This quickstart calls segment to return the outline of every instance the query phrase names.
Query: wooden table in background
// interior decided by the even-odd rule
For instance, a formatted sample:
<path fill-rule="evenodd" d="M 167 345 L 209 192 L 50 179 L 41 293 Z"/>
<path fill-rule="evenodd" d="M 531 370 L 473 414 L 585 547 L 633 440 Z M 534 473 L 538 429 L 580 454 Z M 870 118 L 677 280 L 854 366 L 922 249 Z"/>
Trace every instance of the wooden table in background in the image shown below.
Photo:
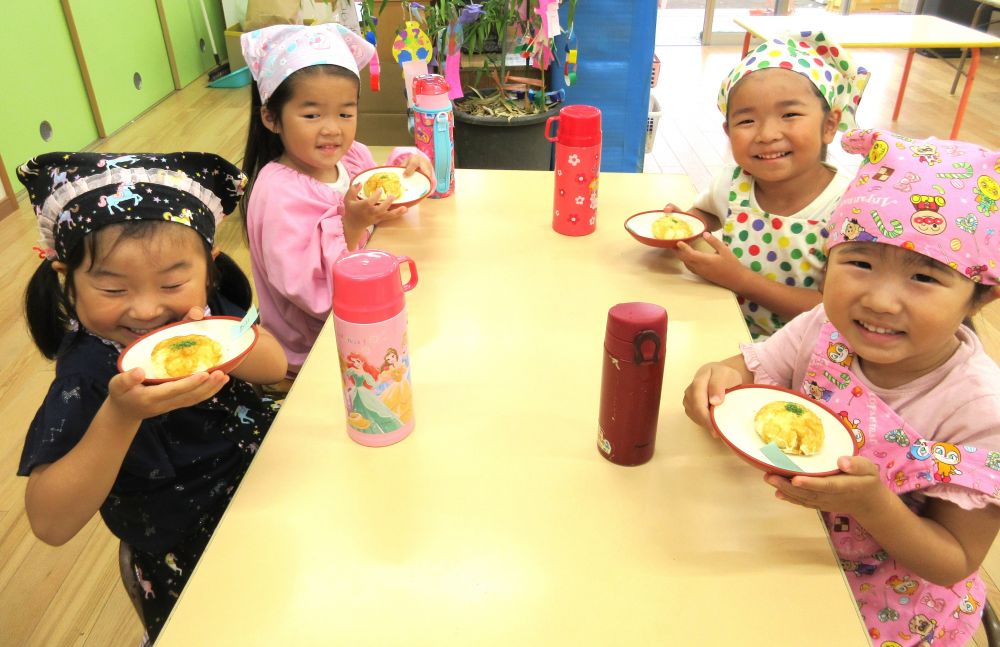
<path fill-rule="evenodd" d="M 957 138 L 980 60 L 980 48 L 1000 47 L 1000 38 L 932 15 L 887 14 L 883 15 L 854 14 L 850 15 L 747 16 L 734 19 L 735 23 L 746 30 L 743 48 L 743 56 L 749 51 L 751 37 L 764 38 L 778 37 L 784 34 L 821 30 L 832 41 L 846 48 L 907 48 L 908 52 L 892 117 L 895 122 L 898 118 L 913 57 L 917 48 L 968 48 L 971 53 L 970 66 L 950 134 L 951 139 Z"/>
<path fill-rule="evenodd" d="M 681 395 L 697 365 L 734 353 L 748 335 L 732 294 L 687 275 L 668 251 L 642 246 L 621 227 L 627 215 L 671 202 L 687 204 L 695 194 L 686 177 L 602 173 L 597 233 L 577 239 L 551 231 L 552 175 L 547 172 L 458 170 L 455 197 L 421 203 L 419 213 L 377 231 L 371 246 L 414 258 L 420 283 L 407 295 L 416 431 L 401 443 L 375 450 L 348 440 L 334 335 L 328 322 L 156 646 L 206 645 L 406 645 L 783 645 L 809 637 L 824 644 L 868 646 L 867 636 L 818 514 L 775 501 L 761 475 L 684 417 Z M 628 469 L 603 460 L 595 446 L 606 310 L 623 301 L 661 302 L 669 312 L 666 367 L 656 452 L 650 463 Z"/>

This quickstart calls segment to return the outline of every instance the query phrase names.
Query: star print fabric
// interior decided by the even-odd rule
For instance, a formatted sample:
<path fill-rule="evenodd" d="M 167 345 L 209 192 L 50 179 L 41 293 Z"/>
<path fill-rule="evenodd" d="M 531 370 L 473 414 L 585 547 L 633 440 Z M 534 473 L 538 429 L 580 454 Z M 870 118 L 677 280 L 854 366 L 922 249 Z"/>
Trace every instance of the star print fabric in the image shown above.
<path fill-rule="evenodd" d="M 205 532 L 206 522 L 223 511 L 276 414 L 271 402 L 256 395 L 251 384 L 232 378 L 215 397 L 192 407 L 177 410 L 143 421 L 130 447 L 109 496 L 100 509 L 103 519 L 112 533 L 135 548 L 151 554 L 166 552 L 192 535 Z M 36 466 L 54 462 L 69 452 L 81 439 L 106 398 L 109 379 L 117 373 L 118 349 L 82 328 L 74 334 L 67 335 L 56 363 L 56 375 L 47 395 L 29 427 L 17 474 L 27 477 Z M 241 316 L 241 309 L 217 296 L 208 300 L 213 313 Z"/>
<path fill-rule="evenodd" d="M 216 224 L 227 214 L 234 210 L 246 184 L 246 178 L 238 168 L 215 154 L 198 152 L 156 153 L 84 153 L 52 152 L 33 158 L 16 169 L 18 178 L 26 188 L 38 218 L 42 251 L 51 260 L 64 259 L 88 233 L 115 223 L 145 220 L 168 221 L 191 227 L 210 243 L 214 243 Z"/>

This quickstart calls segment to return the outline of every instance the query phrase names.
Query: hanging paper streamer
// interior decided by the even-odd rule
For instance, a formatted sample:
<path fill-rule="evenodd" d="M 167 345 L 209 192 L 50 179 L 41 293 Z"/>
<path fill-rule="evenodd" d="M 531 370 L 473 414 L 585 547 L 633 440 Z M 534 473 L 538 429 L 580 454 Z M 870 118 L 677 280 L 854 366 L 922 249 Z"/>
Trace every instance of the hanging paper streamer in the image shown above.
<path fill-rule="evenodd" d="M 381 88 L 380 76 L 382 72 L 382 67 L 378 61 L 378 45 L 375 41 L 375 32 L 368 29 L 365 33 L 365 40 L 369 42 L 375 49 L 375 54 L 372 59 L 368 64 L 368 81 L 371 85 L 372 92 L 378 92 Z M 378 19 L 374 19 L 374 23 L 378 25 Z"/>
<path fill-rule="evenodd" d="M 462 23 L 456 21 L 449 26 L 446 37 L 447 43 L 444 75 L 449 87 L 448 97 L 453 101 L 463 97 L 464 93 L 461 87 L 460 69 L 461 61 L 461 45 L 463 37 Z"/>
<path fill-rule="evenodd" d="M 403 30 L 398 33 L 393 43 L 392 50 L 393 57 L 402 67 L 408 107 L 413 108 L 412 87 L 412 81 L 416 76 L 429 73 L 427 63 L 431 58 L 432 44 L 418 22 L 410 20 L 405 22 Z M 413 5 L 411 3 L 411 14 Z"/>
<path fill-rule="evenodd" d="M 577 39 L 572 28 L 565 41 L 565 47 L 564 80 L 566 87 L 573 86 L 577 80 L 577 62 L 578 52 Z"/>

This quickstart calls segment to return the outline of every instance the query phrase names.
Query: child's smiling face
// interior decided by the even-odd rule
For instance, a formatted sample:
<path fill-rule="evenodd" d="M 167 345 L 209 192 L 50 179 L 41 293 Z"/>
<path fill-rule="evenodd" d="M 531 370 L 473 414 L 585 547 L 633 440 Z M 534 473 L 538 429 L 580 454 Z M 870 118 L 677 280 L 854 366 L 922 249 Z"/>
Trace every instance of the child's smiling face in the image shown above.
<path fill-rule="evenodd" d="M 973 298 L 975 284 L 951 268 L 930 258 L 904 248 L 878 243 L 842 243 L 832 249 L 828 261 L 823 291 L 823 301 L 826 314 L 860 359 L 866 375 L 877 385 L 890 388 L 907 383 L 933 370 L 948 360 L 959 346 L 956 332 L 963 319 L 979 309 Z"/>
<path fill-rule="evenodd" d="M 358 83 L 356 79 L 322 73 L 302 75 L 288 81 L 293 83 L 291 96 L 281 109 L 278 119 L 264 108 L 261 115 L 265 125 L 280 136 L 285 150 L 279 161 L 321 182 L 335 182 L 338 178 L 337 165 L 354 142 L 357 127 Z"/>
<path fill-rule="evenodd" d="M 821 168 L 823 146 L 833 142 L 840 116 L 840 111 L 825 111 L 825 101 L 817 95 L 815 87 L 804 75 L 785 69 L 776 68 L 756 71 L 743 78 L 731 91 L 728 100 L 726 129 L 735 161 L 756 179 L 765 182 L 778 182 L 790 180 Z"/>
<path fill-rule="evenodd" d="M 120 227 L 107 227 L 96 233 L 98 258 L 92 259 L 88 248 L 81 265 L 73 274 L 75 310 L 80 323 L 90 331 L 104 338 L 126 345 L 152 329 L 180 320 L 194 307 L 204 307 L 207 302 L 208 266 L 203 239 L 191 228 L 179 224 L 165 223 L 155 225 L 155 232 L 145 237 L 122 237 Z"/>

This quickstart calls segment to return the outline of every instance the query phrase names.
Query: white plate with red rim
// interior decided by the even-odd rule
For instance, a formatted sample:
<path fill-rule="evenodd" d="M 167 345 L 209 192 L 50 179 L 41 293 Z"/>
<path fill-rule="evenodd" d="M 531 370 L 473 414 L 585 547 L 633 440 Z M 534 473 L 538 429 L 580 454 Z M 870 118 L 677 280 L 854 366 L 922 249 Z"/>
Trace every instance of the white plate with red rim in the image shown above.
<path fill-rule="evenodd" d="M 119 356 L 117 364 L 120 372 L 126 372 L 135 368 L 143 368 L 145 375 L 144 384 L 158 384 L 178 380 L 185 376 L 171 376 L 162 372 L 152 361 L 152 351 L 157 344 L 172 337 L 199 334 L 211 338 L 220 344 L 222 351 L 222 358 L 218 364 L 206 370 L 208 372 L 219 370 L 228 373 L 248 354 L 258 340 L 259 334 L 257 325 L 251 326 L 237 336 L 242 321 L 240 317 L 224 316 L 210 316 L 198 321 L 186 321 L 170 324 L 152 331 L 134 341 L 125 348 Z"/>
<path fill-rule="evenodd" d="M 626 229 L 635 239 L 644 244 L 655 247 L 666 248 L 676 247 L 678 242 L 690 242 L 699 237 L 707 229 L 704 221 L 693 215 L 683 212 L 673 212 L 667 213 L 661 210 L 654 210 L 636 213 L 628 218 L 624 224 Z M 653 233 L 653 222 L 667 215 L 671 215 L 688 224 L 692 231 L 692 235 L 680 238 L 660 239 L 655 237 Z"/>
<path fill-rule="evenodd" d="M 825 476 L 838 473 L 837 460 L 842 456 L 856 455 L 858 451 L 851 428 L 839 415 L 815 400 L 799 392 L 772 385 L 749 384 L 734 387 L 726 391 L 724 400 L 721 404 L 709 407 L 713 426 L 720 436 L 740 457 L 761 470 L 786 476 L 804 475 L 809 476 Z M 816 414 L 824 427 L 824 441 L 819 453 L 809 456 L 782 453 L 778 450 L 779 460 L 772 460 L 762 449 L 766 444 L 754 430 L 754 420 L 757 413 L 763 406 L 775 401 L 791 402 Z M 794 465 L 790 466 L 786 460 L 781 460 L 780 456 L 787 458 Z M 776 448 L 766 451 L 773 454 Z"/>
<path fill-rule="evenodd" d="M 370 197 L 364 189 L 364 183 L 375 174 L 388 172 L 397 176 L 400 181 L 402 191 L 402 195 L 393 197 L 392 206 L 397 207 L 409 207 L 416 204 L 428 196 L 432 189 L 431 180 L 419 170 L 408 176 L 403 175 L 404 168 L 393 166 L 379 166 L 362 172 L 353 178 L 352 184 L 360 184 L 359 198 L 366 199 Z"/>

